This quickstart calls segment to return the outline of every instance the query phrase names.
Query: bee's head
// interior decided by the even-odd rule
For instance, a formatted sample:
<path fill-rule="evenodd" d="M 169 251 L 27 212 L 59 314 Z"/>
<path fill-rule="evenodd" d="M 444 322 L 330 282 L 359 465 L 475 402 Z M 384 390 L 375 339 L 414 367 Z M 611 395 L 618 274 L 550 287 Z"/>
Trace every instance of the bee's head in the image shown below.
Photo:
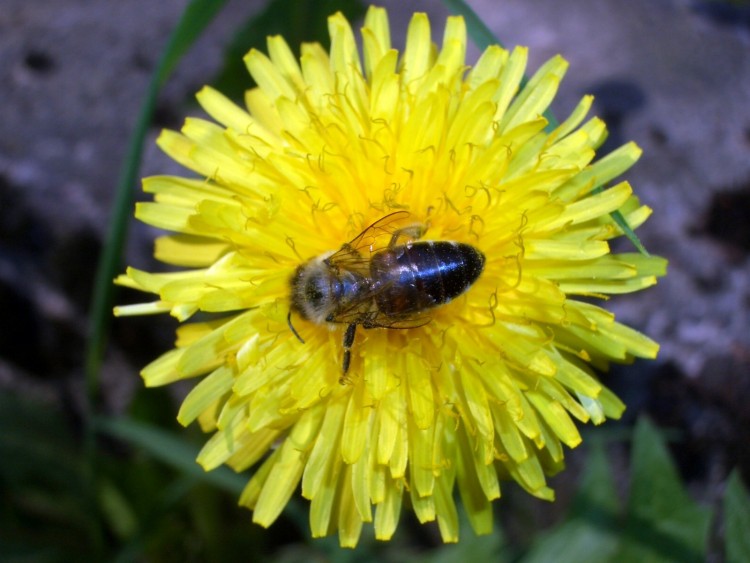
<path fill-rule="evenodd" d="M 324 324 L 331 313 L 335 310 L 338 299 L 338 292 L 339 284 L 334 271 L 325 260 L 327 256 L 323 255 L 301 265 L 297 269 L 291 281 L 291 310 L 297 313 L 304 319 L 320 324 Z"/>

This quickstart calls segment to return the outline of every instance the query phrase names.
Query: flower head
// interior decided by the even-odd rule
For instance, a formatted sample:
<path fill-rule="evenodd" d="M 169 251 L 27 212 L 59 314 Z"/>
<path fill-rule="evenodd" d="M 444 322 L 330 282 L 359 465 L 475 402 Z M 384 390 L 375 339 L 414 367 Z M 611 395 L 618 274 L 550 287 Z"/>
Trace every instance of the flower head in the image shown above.
<path fill-rule="evenodd" d="M 310 503 L 310 523 L 314 537 L 338 531 L 342 546 L 356 545 L 363 522 L 373 522 L 377 539 L 388 539 L 395 531 L 405 497 L 421 522 L 437 520 L 444 541 L 457 541 L 456 486 L 475 532 L 492 530 L 492 501 L 500 496 L 500 479 L 512 479 L 537 498 L 553 498 L 544 477 L 562 468 L 564 449 L 581 443 L 576 423 L 618 418 L 625 407 L 595 376 L 594 368 L 657 354 L 657 345 L 590 301 L 651 286 L 666 268 L 663 259 L 636 254 L 611 254 L 607 240 L 623 235 L 609 214 L 618 210 L 633 229 L 645 221 L 651 210 L 639 204 L 627 182 L 597 190 L 634 164 L 640 149 L 630 143 L 593 163 L 607 130 L 599 119 L 584 120 L 593 100 L 586 96 L 567 120 L 549 132 L 542 114 L 551 101 L 567 65 L 559 56 L 544 64 L 522 89 L 527 50 L 489 47 L 471 69 L 465 63 L 466 33 L 463 18 L 449 17 L 440 50 L 432 46 L 428 17 L 416 13 L 410 23 L 404 54 L 392 49 L 386 11 L 371 7 L 362 29 L 363 61 L 349 23 L 340 13 L 329 18 L 330 54 L 317 44 L 303 44 L 299 61 L 281 37 L 268 38 L 269 57 L 253 49 L 244 60 L 258 87 L 246 93 L 243 108 L 206 86 L 197 98 L 214 121 L 188 118 L 181 132 L 164 131 L 157 142 L 168 155 L 200 176 L 196 179 L 159 176 L 143 180 L 154 201 L 137 205 L 138 219 L 175 233 L 156 240 L 156 258 L 184 270 L 154 274 L 130 268 L 117 283 L 158 295 L 157 302 L 117 309 L 118 314 L 170 313 L 182 322 L 199 312 L 216 314 L 180 326 L 176 347 L 143 369 L 146 385 L 156 386 L 187 378 L 202 378 L 183 402 L 177 419 L 185 425 L 197 420 L 212 435 L 197 460 L 208 470 L 225 463 L 238 470 L 257 466 L 240 500 L 263 527 L 272 524 L 297 488 Z M 300 268 L 315 262 L 349 272 L 342 259 L 352 259 L 366 283 L 368 262 L 389 249 L 417 246 L 418 241 L 452 241 L 483 255 L 480 274 L 452 299 L 398 318 L 386 315 L 375 290 L 347 316 L 311 316 L 293 305 L 292 282 Z M 342 358 L 349 354 L 349 368 L 342 371 Z"/>

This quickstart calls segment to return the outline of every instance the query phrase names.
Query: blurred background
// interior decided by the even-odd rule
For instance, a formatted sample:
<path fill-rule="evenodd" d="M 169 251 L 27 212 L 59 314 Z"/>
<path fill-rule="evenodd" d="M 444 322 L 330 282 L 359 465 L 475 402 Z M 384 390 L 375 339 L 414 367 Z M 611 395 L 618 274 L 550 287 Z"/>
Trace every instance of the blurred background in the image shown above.
<path fill-rule="evenodd" d="M 227 471 L 205 476 L 192 461 L 203 440 L 197 430 L 180 428 L 175 419 L 182 387 L 143 390 L 139 369 L 173 345 L 175 323 L 169 317 L 129 318 L 112 322 L 96 392 L 95 412 L 89 412 L 85 364 L 95 272 L 111 221 L 117 183 L 149 84 L 165 46 L 186 7 L 183 0 L 3 0 L 0 16 L 0 493 L 0 561 L 135 560 L 139 561 L 470 560 L 478 556 L 510 561 L 614 560 L 626 553 L 652 554 L 651 560 L 733 560 L 738 552 L 724 538 L 750 511 L 741 501 L 732 510 L 737 474 L 750 481 L 750 26 L 750 4 L 718 0 L 577 0 L 468 0 L 471 7 L 506 47 L 530 46 L 529 73 L 558 52 L 571 63 L 552 110 L 563 119 L 585 93 L 596 95 L 595 111 L 611 129 L 604 153 L 631 139 L 645 149 L 642 159 L 626 176 L 655 215 L 637 232 L 649 252 L 669 258 L 669 275 L 646 292 L 613 298 L 606 307 L 662 344 L 658 360 L 617 368 L 603 378 L 629 405 L 624 420 L 584 432 L 584 446 L 568 453 L 568 470 L 551 480 L 559 499 L 553 504 L 538 502 L 508 483 L 496 505 L 497 534 L 477 540 L 468 527 L 459 546 L 442 547 L 435 526 L 422 526 L 405 513 L 394 542 L 382 545 L 366 535 L 356 551 L 339 551 L 336 539 L 310 541 L 304 501 L 295 502 L 269 531 L 251 524 L 251 513 L 236 507 L 237 490 L 246 480 Z M 239 58 L 253 45 L 265 50 L 265 34 L 282 32 L 294 48 L 303 40 L 326 40 L 325 15 L 342 8 L 356 22 L 365 6 L 353 0 L 230 0 L 181 59 L 159 93 L 148 127 L 139 176 L 182 171 L 157 150 L 153 142 L 161 128 L 179 128 L 185 116 L 199 114 L 192 95 L 206 82 L 232 93 L 249 86 Z M 390 13 L 394 43 L 400 48 L 411 12 L 428 11 L 438 44 L 449 8 L 438 0 L 380 2 Z M 131 220 L 123 264 L 158 270 L 151 257 L 154 230 Z M 703 538 L 696 546 L 667 534 L 628 544 L 644 533 L 644 513 L 670 523 L 669 514 L 685 515 L 684 538 Z M 605 505 L 611 518 L 590 523 Z M 115 295 L 120 304 L 135 298 L 125 292 Z M 661 492 L 667 496 L 660 509 L 652 506 Z M 131 190 L 140 198 L 138 181 Z"/>

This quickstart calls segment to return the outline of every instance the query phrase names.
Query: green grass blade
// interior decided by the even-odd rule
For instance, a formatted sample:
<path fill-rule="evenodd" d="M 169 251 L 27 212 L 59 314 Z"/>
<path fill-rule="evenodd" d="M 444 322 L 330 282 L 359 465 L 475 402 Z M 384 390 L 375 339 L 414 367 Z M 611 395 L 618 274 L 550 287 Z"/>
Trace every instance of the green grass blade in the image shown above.
<path fill-rule="evenodd" d="M 119 439 L 146 452 L 155 459 L 181 472 L 185 478 L 213 486 L 238 498 L 246 486 L 249 479 L 248 475 L 237 474 L 225 465 L 206 472 L 196 461 L 199 451 L 181 435 L 177 435 L 150 424 L 140 422 L 127 418 L 98 417 L 93 420 L 96 431 Z M 308 523 L 307 511 L 298 499 L 291 499 L 284 509 L 285 513 L 303 535 L 308 533 Z M 333 541 L 313 542 L 330 555 L 337 549 Z"/>
<path fill-rule="evenodd" d="M 84 368 L 89 409 L 93 409 L 99 389 L 99 372 L 106 344 L 107 335 L 111 320 L 114 290 L 112 281 L 121 267 L 121 260 L 134 200 L 134 186 L 137 181 L 145 136 L 152 119 L 159 89 L 170 74 L 177 62 L 194 42 L 224 4 L 226 0 L 192 0 L 186 9 L 169 39 L 150 82 L 137 122 L 128 147 L 127 155 L 120 173 L 109 230 L 97 270 L 89 320 L 89 335 Z"/>
<path fill-rule="evenodd" d="M 639 238 L 629 226 L 625 218 L 619 210 L 616 210 L 610 214 L 615 222 L 623 231 L 625 235 L 640 253 L 646 256 L 650 256 L 649 252 L 645 248 Z"/>
<path fill-rule="evenodd" d="M 154 458 L 180 471 L 184 474 L 210 484 L 234 495 L 239 496 L 247 483 L 247 477 L 235 473 L 226 467 L 221 467 L 209 472 L 204 471 L 197 463 L 198 450 L 182 436 L 178 436 L 149 424 L 138 422 L 128 418 L 112 418 L 96 417 L 95 422 L 97 430 L 122 440 L 147 452 Z"/>
<path fill-rule="evenodd" d="M 628 239 L 640 253 L 646 256 L 651 256 L 638 237 L 628 224 L 627 221 L 619 210 L 615 210 L 609 214 Z M 605 189 L 602 185 L 592 189 L 592 193 L 600 193 Z"/>
<path fill-rule="evenodd" d="M 120 546 L 115 555 L 110 558 L 111 563 L 130 563 L 134 561 L 143 560 L 144 552 L 149 541 L 154 539 L 153 535 L 158 533 L 159 522 L 174 513 L 176 507 L 195 487 L 197 480 L 186 475 L 174 481 L 167 487 L 152 501 L 150 513 L 146 519 L 140 523 L 140 528 L 137 533 L 130 536 L 127 542 Z"/>
<path fill-rule="evenodd" d="M 171 73 L 177 63 L 198 38 L 225 4 L 227 0 L 192 0 L 186 9 L 172 34 L 166 47 L 156 71 L 157 87 L 161 86 Z"/>

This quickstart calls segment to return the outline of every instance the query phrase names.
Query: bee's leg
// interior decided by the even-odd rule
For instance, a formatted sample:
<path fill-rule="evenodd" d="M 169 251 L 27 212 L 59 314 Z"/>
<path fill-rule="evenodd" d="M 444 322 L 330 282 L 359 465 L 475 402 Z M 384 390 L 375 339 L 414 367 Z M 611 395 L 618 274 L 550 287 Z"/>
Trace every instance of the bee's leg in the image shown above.
<path fill-rule="evenodd" d="M 391 239 L 388 245 L 388 249 L 397 245 L 399 238 L 403 237 L 412 240 L 420 239 L 426 230 L 425 226 L 421 224 L 415 224 L 397 230 L 393 232 Z"/>
<path fill-rule="evenodd" d="M 342 384 L 346 382 L 346 375 L 350 366 L 351 356 L 351 348 L 354 341 L 356 330 L 356 324 L 352 323 L 347 328 L 344 335 L 343 344 L 344 351 L 343 360 L 342 376 L 340 380 Z"/>

